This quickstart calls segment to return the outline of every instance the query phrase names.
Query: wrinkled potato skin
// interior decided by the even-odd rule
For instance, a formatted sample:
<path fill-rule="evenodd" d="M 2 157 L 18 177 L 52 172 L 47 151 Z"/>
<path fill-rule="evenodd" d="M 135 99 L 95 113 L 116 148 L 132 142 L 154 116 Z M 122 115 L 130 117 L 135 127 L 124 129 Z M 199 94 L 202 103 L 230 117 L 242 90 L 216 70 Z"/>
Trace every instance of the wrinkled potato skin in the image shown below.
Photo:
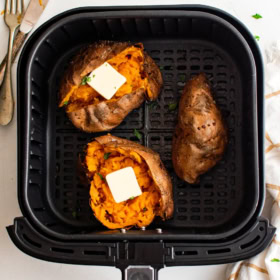
<path fill-rule="evenodd" d="M 158 67 L 150 56 L 144 52 L 144 70 L 147 77 L 150 90 L 149 96 L 144 89 L 140 88 L 133 92 L 129 92 L 116 100 L 109 102 L 105 100 L 97 104 L 87 106 L 72 112 L 67 112 L 68 117 L 76 127 L 86 132 L 98 132 L 110 130 L 119 125 L 128 114 L 133 110 L 137 108 L 143 103 L 145 99 L 151 100 L 155 100 L 159 95 L 163 82 L 161 73 Z M 83 77 L 107 61 L 123 51 L 133 44 L 125 42 L 100 41 L 84 48 L 73 58 L 62 79 L 59 96 L 59 103 L 63 100 L 72 87 L 80 85 Z"/>
<path fill-rule="evenodd" d="M 94 105 L 89 105 L 85 107 L 75 111 L 71 112 L 67 112 L 68 116 L 74 125 L 78 128 L 86 132 L 95 132 L 108 131 L 119 125 L 122 121 L 133 109 L 137 108 L 144 102 L 145 98 L 145 92 L 143 89 L 139 89 L 134 92 L 130 94 L 126 94 L 117 100 L 113 102 L 108 103 L 104 101 Z"/>
<path fill-rule="evenodd" d="M 199 176 L 207 171 L 214 166 L 222 158 L 227 142 L 227 130 L 220 112 L 215 103 L 205 74 L 200 74 L 189 80 L 186 84 L 181 97 L 179 105 L 178 122 L 173 136 L 172 153 L 172 160 L 175 171 L 178 176 L 189 183 L 196 183 Z"/>
<path fill-rule="evenodd" d="M 168 219 L 172 217 L 174 209 L 172 183 L 170 178 L 158 154 L 152 150 L 137 143 L 107 134 L 109 135 L 102 136 L 95 138 L 95 141 L 99 142 L 101 145 L 111 147 L 117 148 L 121 148 L 128 151 L 133 151 L 140 155 L 144 159 L 150 170 L 153 178 L 160 192 L 162 201 L 161 206 L 158 210 L 157 216 L 161 216 L 162 219 Z"/>

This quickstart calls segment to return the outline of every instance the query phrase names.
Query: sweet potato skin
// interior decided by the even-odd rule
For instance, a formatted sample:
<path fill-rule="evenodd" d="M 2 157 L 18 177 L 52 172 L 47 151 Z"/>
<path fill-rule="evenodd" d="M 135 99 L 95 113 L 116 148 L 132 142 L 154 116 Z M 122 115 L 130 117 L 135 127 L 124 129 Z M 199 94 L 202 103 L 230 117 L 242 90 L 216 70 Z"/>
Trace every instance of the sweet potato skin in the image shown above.
<path fill-rule="evenodd" d="M 115 100 L 102 100 L 97 104 L 87 105 L 76 110 L 70 112 L 66 110 L 69 118 L 76 127 L 86 132 L 98 132 L 110 130 L 119 125 L 126 116 L 133 110 L 137 108 L 143 103 L 145 99 L 154 100 L 158 97 L 163 83 L 161 72 L 151 57 L 145 52 L 143 52 L 144 57 L 143 66 L 144 70 L 143 75 L 147 77 L 148 89 L 139 88 L 122 96 Z M 125 42 L 100 41 L 88 46 L 84 48 L 73 58 L 62 79 L 59 94 L 59 103 L 61 104 L 67 95 L 73 88 L 77 88 L 81 83 L 83 77 L 107 61 L 120 53 L 133 44 Z"/>
<path fill-rule="evenodd" d="M 85 107 L 75 111 L 67 113 L 69 118 L 76 127 L 86 132 L 95 132 L 108 131 L 115 127 L 119 125 L 129 112 L 138 107 L 144 102 L 145 98 L 145 92 L 143 89 L 139 89 L 134 92 L 130 94 L 126 94 L 117 100 L 109 103 L 105 101 L 99 103 L 94 105 L 89 105 Z"/>
<path fill-rule="evenodd" d="M 172 159 L 175 172 L 180 178 L 190 183 L 196 183 L 199 176 L 213 167 L 222 158 L 228 140 L 227 135 L 227 130 L 221 114 L 214 101 L 206 75 L 202 73 L 194 77 L 186 84 L 181 97 L 179 105 L 178 122 L 173 136 L 172 151 Z"/>

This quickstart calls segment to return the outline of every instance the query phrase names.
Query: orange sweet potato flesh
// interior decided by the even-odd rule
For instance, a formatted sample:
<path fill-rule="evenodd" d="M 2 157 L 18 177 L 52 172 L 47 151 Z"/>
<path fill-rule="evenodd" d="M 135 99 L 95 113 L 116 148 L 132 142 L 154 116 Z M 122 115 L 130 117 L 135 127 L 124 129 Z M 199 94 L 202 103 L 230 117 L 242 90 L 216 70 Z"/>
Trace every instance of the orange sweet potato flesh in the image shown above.
<path fill-rule="evenodd" d="M 162 86 L 162 77 L 160 71 L 153 60 L 144 51 L 143 45 L 140 43 L 134 45 L 126 42 L 120 42 L 102 41 L 91 45 L 80 51 L 74 58 L 64 75 L 61 84 L 59 100 L 59 106 L 65 108 L 70 119 L 75 126 L 87 132 L 95 132 L 109 130 L 117 126 L 126 116 L 129 112 L 138 107 L 143 103 L 145 99 L 152 100 L 156 99 Z M 89 74 L 95 69 L 105 62 L 108 63 L 126 78 L 126 83 L 122 85 L 111 99 L 107 100 L 87 84 L 81 84 L 83 78 Z"/>
<path fill-rule="evenodd" d="M 155 216 L 160 216 L 164 219 L 170 218 L 173 213 L 173 208 L 172 183 L 160 159 L 158 154 L 149 149 L 131 141 L 109 135 L 97 137 L 96 139 L 87 145 L 85 160 L 83 164 L 90 182 L 90 205 L 97 219 L 109 229 L 127 228 L 133 226 L 141 227 L 149 225 L 153 220 Z M 142 191 L 142 195 L 120 203 L 116 203 L 106 182 L 106 175 L 126 167 L 133 167 L 138 183 Z"/>

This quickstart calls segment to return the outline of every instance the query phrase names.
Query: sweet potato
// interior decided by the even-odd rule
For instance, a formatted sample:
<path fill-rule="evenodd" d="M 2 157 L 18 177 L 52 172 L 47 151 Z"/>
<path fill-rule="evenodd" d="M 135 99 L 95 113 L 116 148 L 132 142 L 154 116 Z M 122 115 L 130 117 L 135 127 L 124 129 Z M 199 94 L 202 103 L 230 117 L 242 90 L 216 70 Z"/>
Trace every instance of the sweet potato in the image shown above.
<path fill-rule="evenodd" d="M 90 182 L 90 205 L 97 219 L 108 228 L 112 229 L 129 227 L 134 226 L 140 227 L 147 226 L 152 222 L 155 216 L 161 216 L 163 220 L 170 218 L 173 213 L 173 204 L 172 185 L 171 180 L 158 154 L 148 148 L 134 142 L 109 135 L 97 137 L 94 141 L 88 144 L 85 153 L 85 158 L 82 163 L 83 167 Z M 105 179 L 106 175 L 114 171 L 124 168 L 129 166 L 133 168 L 139 185 L 142 190 L 142 195 L 120 203 L 115 202 Z"/>
<path fill-rule="evenodd" d="M 179 105 L 178 122 L 173 136 L 172 153 L 172 159 L 174 168 L 177 175 L 182 179 L 190 183 L 194 183 L 198 181 L 198 177 L 210 169 L 222 158 L 227 142 L 227 130 L 221 114 L 215 103 L 205 74 L 201 74 L 191 79 L 185 86 L 180 101 Z"/>
<path fill-rule="evenodd" d="M 145 99 L 150 100 L 156 99 L 162 87 L 162 77 L 159 69 L 153 60 L 145 51 L 141 43 L 133 44 L 126 42 L 101 41 L 85 47 L 75 56 L 66 71 L 62 79 L 59 94 L 59 106 L 64 107 L 70 119 L 75 126 L 80 129 L 87 132 L 96 132 L 110 130 L 119 125 L 122 121 L 133 109 L 137 108 L 143 103 Z M 126 82 L 115 94 L 111 99 L 107 100 L 104 98 L 91 87 L 81 81 L 95 69 L 105 62 L 107 62 L 121 74 L 126 77 Z"/>

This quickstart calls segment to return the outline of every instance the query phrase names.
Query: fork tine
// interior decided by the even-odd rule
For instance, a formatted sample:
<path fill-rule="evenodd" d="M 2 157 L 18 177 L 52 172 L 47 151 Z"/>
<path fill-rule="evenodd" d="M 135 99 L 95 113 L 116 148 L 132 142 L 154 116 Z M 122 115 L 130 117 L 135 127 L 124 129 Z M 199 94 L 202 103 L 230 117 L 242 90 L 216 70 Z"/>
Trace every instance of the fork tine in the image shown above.
<path fill-rule="evenodd" d="M 25 9 L 24 4 L 24 0 L 21 0 L 21 5 L 22 13 L 24 13 Z"/>
<path fill-rule="evenodd" d="M 21 11 L 19 9 L 20 7 L 19 8 L 20 4 L 20 0 L 17 0 L 16 5 L 16 12 L 17 14 Z"/>
<path fill-rule="evenodd" d="M 14 5 L 14 0 L 11 0 L 10 9 L 10 13 L 14 13 L 14 9 L 13 11 Z"/>
<path fill-rule="evenodd" d="M 8 14 L 9 10 L 8 9 L 8 4 L 9 0 L 6 0 L 5 5 L 5 14 Z"/>

